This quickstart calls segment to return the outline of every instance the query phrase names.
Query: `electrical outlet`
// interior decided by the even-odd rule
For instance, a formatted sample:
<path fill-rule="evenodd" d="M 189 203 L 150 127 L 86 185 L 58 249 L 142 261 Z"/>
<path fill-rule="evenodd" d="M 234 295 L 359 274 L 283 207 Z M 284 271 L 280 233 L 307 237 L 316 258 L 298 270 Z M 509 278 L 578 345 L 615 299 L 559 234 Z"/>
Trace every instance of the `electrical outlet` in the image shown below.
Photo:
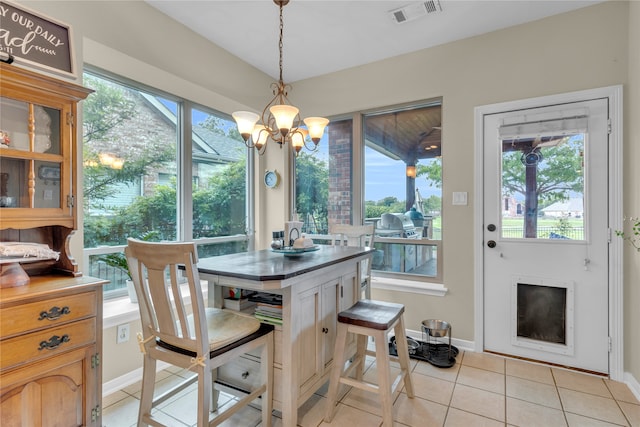
<path fill-rule="evenodd" d="M 118 325 L 117 328 L 117 332 L 116 343 L 119 344 L 129 341 L 130 333 L 130 324 L 126 324 Z"/>

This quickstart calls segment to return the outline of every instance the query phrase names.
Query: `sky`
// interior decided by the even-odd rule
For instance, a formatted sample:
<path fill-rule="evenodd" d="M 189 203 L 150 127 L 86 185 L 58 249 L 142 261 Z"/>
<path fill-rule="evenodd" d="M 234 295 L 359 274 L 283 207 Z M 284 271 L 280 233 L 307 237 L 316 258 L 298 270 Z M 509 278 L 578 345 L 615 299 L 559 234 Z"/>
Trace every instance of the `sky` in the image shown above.
<path fill-rule="evenodd" d="M 406 199 L 406 164 L 400 160 L 394 160 L 374 150 L 367 147 L 365 150 L 365 201 L 378 201 L 390 196 L 395 197 L 402 202 Z M 416 188 L 418 188 L 423 199 L 427 199 L 431 195 L 436 195 L 441 196 L 440 189 L 429 186 L 426 179 L 418 177 L 416 180 Z M 328 163 L 328 139 L 326 133 L 320 143 L 317 151 L 314 155 Z"/>

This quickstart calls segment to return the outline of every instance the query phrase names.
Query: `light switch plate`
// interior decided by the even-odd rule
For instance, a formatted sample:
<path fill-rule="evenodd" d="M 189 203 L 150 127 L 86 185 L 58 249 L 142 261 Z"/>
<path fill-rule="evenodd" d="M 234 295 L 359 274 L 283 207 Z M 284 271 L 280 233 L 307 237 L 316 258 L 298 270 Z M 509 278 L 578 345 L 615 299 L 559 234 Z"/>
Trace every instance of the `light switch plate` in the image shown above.
<path fill-rule="evenodd" d="M 452 204 L 455 205 L 467 205 L 468 203 L 468 193 L 466 192 L 453 192 Z"/>

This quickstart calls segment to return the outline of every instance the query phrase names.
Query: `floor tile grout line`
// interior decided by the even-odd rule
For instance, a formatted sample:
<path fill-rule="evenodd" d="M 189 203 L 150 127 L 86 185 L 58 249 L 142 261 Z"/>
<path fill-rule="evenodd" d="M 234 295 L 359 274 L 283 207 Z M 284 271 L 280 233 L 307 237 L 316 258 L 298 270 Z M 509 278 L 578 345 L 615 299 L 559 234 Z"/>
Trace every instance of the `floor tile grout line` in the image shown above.
<path fill-rule="evenodd" d="M 631 421 L 624 410 L 622 408 L 620 404 L 620 403 L 611 389 L 607 383 L 608 382 L 603 380 L 604 384 L 607 389 L 612 396 L 617 406 L 622 414 L 629 425 L 633 425 Z"/>
<path fill-rule="evenodd" d="M 503 382 L 504 388 L 503 386 L 504 394 L 504 424 L 507 425 L 508 421 L 507 397 L 507 385 L 506 364 L 506 359 L 503 359 L 503 367 L 504 375 Z"/>

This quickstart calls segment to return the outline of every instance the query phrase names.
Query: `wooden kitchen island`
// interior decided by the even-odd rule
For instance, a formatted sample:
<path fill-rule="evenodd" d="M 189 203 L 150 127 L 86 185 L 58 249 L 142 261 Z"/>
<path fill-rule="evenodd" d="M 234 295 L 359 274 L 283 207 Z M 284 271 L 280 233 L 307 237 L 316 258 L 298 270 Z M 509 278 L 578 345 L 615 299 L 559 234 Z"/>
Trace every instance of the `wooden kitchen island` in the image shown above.
<path fill-rule="evenodd" d="M 349 307 L 360 298 L 360 261 L 370 258 L 374 250 L 369 248 L 321 246 L 319 250 L 292 257 L 266 250 L 228 255 L 201 259 L 198 264 L 201 279 L 209 280 L 209 306 L 222 307 L 223 298 L 227 296 L 226 288 L 239 288 L 282 295 L 283 319 L 282 325 L 276 326 L 274 365 L 274 409 L 282 411 L 283 426 L 297 426 L 297 409 L 319 388 L 328 380 L 332 365 L 338 312 Z M 251 354 L 218 370 L 218 381 L 245 388 L 259 378 L 259 362 Z"/>

